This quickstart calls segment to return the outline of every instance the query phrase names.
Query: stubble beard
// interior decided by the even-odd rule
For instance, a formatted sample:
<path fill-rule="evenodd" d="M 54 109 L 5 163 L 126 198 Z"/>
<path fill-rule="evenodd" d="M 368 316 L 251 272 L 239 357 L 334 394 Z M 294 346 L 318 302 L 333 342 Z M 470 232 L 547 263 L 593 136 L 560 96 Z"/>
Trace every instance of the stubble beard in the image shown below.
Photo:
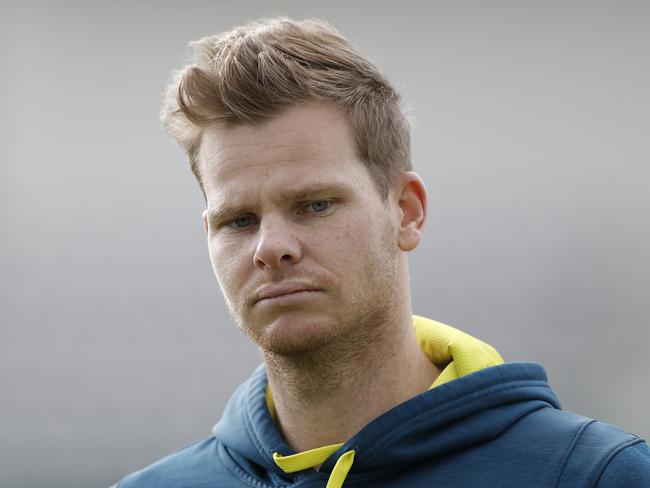
<path fill-rule="evenodd" d="M 392 285 L 395 281 L 392 272 L 382 275 L 380 280 L 375 276 L 367 280 L 367 290 L 361 290 L 342 298 L 345 303 L 335 299 L 332 309 L 339 305 L 338 310 L 328 310 L 329 313 L 309 318 L 308 308 L 306 318 L 297 318 L 301 323 L 296 327 L 297 333 L 290 333 L 286 331 L 271 330 L 271 325 L 253 327 L 245 320 L 240 307 L 234 307 L 228 303 L 233 318 L 238 326 L 259 348 L 266 361 L 275 364 L 281 363 L 293 369 L 321 369 L 331 361 L 340 361 L 345 357 L 356 357 L 362 351 L 372 346 L 373 342 L 381 340 L 384 336 L 383 331 L 390 320 L 391 303 L 395 295 Z M 376 274 L 382 272 L 374 270 Z"/>
<path fill-rule="evenodd" d="M 231 313 L 240 328 L 257 344 L 268 367 L 283 377 L 284 386 L 305 398 L 316 398 L 324 394 L 336 394 L 342 381 L 348 382 L 357 375 L 363 374 L 381 359 L 384 347 L 391 339 L 390 335 L 396 319 L 395 310 L 399 310 L 399 302 L 402 298 L 398 273 L 398 250 L 389 248 L 387 244 L 394 235 L 390 229 L 384 231 L 377 248 L 373 250 L 374 260 L 369 261 L 359 274 L 363 276 L 357 289 L 349 290 L 346 297 L 340 297 L 345 305 L 339 310 L 327 315 L 327 320 L 320 319 L 312 324 L 303 324 L 310 332 L 303 335 L 292 335 L 288 340 L 285 334 L 266 334 L 247 325 L 243 317 L 243 308 L 231 307 Z"/>

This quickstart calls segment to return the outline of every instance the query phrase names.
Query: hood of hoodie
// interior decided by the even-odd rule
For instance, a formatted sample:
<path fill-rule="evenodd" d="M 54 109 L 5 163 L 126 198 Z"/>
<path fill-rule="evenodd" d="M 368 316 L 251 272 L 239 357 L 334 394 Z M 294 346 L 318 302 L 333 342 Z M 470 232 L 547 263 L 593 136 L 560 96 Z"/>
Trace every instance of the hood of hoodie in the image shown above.
<path fill-rule="evenodd" d="M 274 452 L 286 456 L 295 454 L 276 428 L 267 398 L 267 377 L 264 365 L 257 368 L 249 380 L 239 387 L 227 405 L 222 418 L 213 429 L 213 433 L 235 464 L 249 476 L 267 482 L 297 483 L 307 477 L 327 478 L 340 458 L 349 451 L 355 451 L 354 461 L 345 479 L 352 481 L 356 478 L 368 479 L 405 468 L 414 463 L 440 456 L 446 456 L 497 437 L 524 416 L 541 408 L 560 408 L 557 398 L 548 385 L 546 373 L 540 364 L 529 362 L 504 363 L 492 347 L 456 329 L 422 317 L 413 316 L 420 347 L 431 360 L 444 369 L 430 389 L 395 407 L 375 419 L 345 442 L 322 463 L 318 472 L 308 469 L 290 474 L 284 472 L 274 461 Z"/>

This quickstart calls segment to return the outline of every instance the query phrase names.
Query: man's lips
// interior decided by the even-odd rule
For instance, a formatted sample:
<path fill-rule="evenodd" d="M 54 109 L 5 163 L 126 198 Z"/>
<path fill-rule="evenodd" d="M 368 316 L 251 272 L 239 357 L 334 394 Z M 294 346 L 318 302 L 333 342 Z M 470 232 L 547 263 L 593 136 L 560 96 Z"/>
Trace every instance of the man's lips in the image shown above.
<path fill-rule="evenodd" d="M 264 298 L 261 299 L 256 302 L 257 305 L 273 305 L 277 306 L 284 305 L 292 305 L 300 303 L 313 298 L 323 290 L 312 289 L 307 290 L 298 290 L 287 293 Z"/>
<path fill-rule="evenodd" d="M 317 292 L 322 290 L 312 285 L 303 283 L 297 283 L 285 283 L 265 285 L 259 289 L 255 295 L 254 303 L 274 303 L 276 304 L 292 302 L 298 302 L 309 298 Z"/>

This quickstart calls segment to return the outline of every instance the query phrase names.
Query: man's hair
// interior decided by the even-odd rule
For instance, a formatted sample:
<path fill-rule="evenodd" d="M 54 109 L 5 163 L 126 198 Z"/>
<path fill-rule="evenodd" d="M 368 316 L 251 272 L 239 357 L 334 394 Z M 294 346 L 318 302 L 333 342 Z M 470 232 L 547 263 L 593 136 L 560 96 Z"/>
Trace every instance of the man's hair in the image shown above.
<path fill-rule="evenodd" d="M 258 124 L 270 119 L 284 109 L 302 102 L 323 100 L 332 102 L 344 109 L 352 126 L 358 156 L 365 163 L 382 199 L 386 199 L 392 178 L 411 169 L 410 154 L 410 126 L 401 108 L 400 97 L 372 63 L 362 55 L 330 25 L 320 20 L 295 21 L 285 18 L 271 18 L 254 22 L 217 35 L 203 38 L 190 44 L 194 51 L 194 62 L 175 74 L 168 88 L 161 115 L 163 125 L 180 146 L 187 152 L 191 168 L 205 196 L 197 159 L 203 130 L 214 125 L 230 127 L 242 124 Z"/>

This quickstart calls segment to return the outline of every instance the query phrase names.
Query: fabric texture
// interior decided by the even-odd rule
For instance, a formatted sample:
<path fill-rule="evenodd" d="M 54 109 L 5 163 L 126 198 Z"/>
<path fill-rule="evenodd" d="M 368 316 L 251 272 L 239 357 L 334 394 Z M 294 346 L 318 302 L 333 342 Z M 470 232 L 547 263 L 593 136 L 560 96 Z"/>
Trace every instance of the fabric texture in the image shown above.
<path fill-rule="evenodd" d="M 562 410 L 541 365 L 530 362 L 504 362 L 492 347 L 454 328 L 414 315 L 417 339 L 424 353 L 443 370 L 430 389 L 399 405 L 373 420 L 354 436 L 342 443 L 297 454 L 287 445 L 274 424 L 272 403 L 265 369 L 262 365 L 232 396 L 221 419 L 206 439 L 192 444 L 125 478 L 117 485 L 122 488 L 239 487 L 269 488 L 273 487 L 336 488 L 341 487 L 486 487 L 650 487 L 650 450 L 643 440 L 616 427 Z"/>

